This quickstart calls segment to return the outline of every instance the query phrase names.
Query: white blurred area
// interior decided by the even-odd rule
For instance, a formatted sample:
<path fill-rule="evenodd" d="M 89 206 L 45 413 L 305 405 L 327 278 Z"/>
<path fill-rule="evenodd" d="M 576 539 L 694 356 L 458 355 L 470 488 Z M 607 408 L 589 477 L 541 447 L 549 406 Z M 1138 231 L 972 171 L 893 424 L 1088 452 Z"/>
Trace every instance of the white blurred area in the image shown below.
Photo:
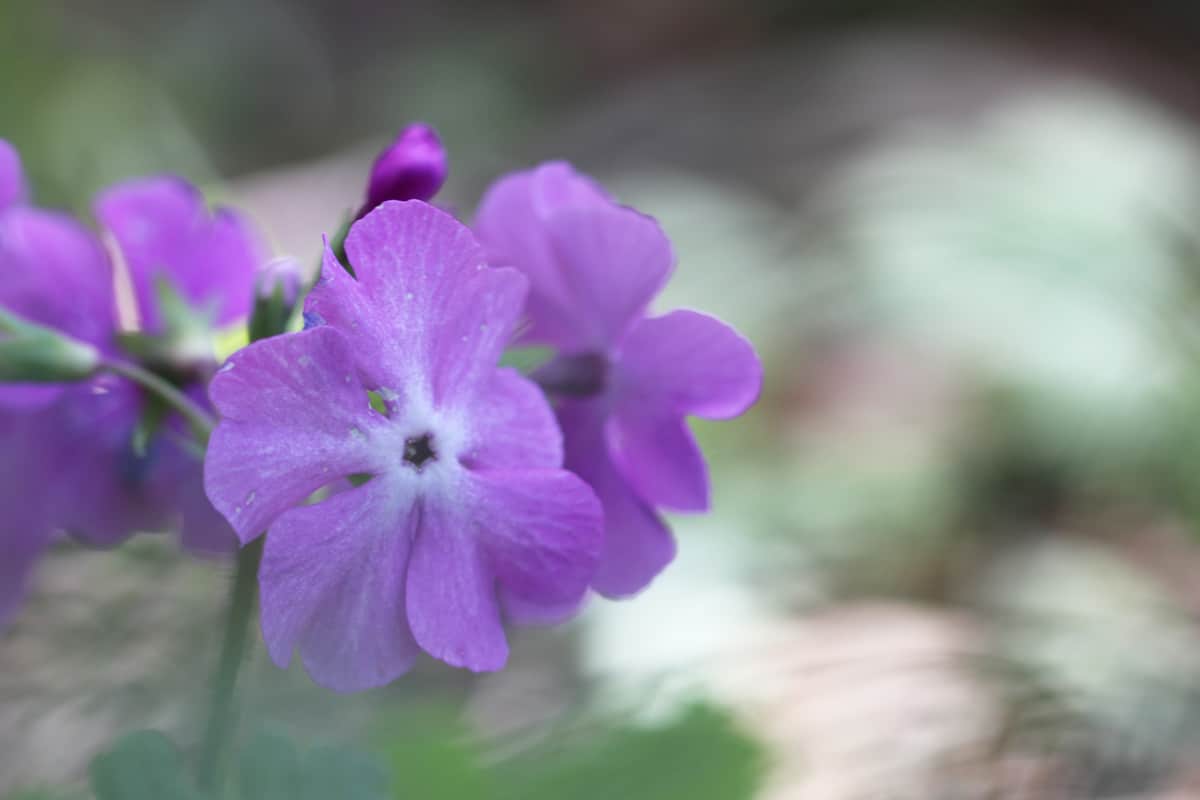
<path fill-rule="evenodd" d="M 767 467 L 746 452 L 763 445 L 752 433 L 712 431 L 718 499 L 710 519 L 675 521 L 681 553 L 675 566 L 629 604 L 594 603 L 581 622 L 584 668 L 599 678 L 605 701 L 647 716 L 663 715 L 701 695 L 736 708 L 744 724 L 771 743 L 775 767 L 766 797 L 820 800 L 1090 796 L 1086 745 L 1121 750 L 1118 763 L 1153 763 L 1185 788 L 1142 797 L 1190 797 L 1190 694 L 1200 689 L 1200 635 L 1185 615 L 1192 596 L 1159 586 L 1159 565 L 1129 564 L 1108 540 L 1089 544 L 1088 519 L 1073 520 L 1076 529 L 1038 534 L 1068 543 L 1002 542 L 1010 556 L 986 563 L 954 591 L 967 608 L 958 612 L 919 600 L 871 600 L 913 587 L 909 560 L 944 558 L 970 530 L 956 530 L 958 450 L 980 420 L 961 407 L 978 385 L 1015 394 L 1033 409 L 1025 424 L 1051 451 L 1102 469 L 1162 426 L 1164 402 L 1185 388 L 1193 369 L 1172 318 L 1186 283 L 1172 239 L 1196 234 L 1199 151 L 1191 125 L 1115 88 L 1076 79 L 1032 87 L 963 120 L 906 121 L 840 166 L 795 217 L 724 187 L 678 175 L 618 177 L 619 193 L 659 215 L 677 245 L 681 267 L 660 306 L 688 305 L 716 312 L 750 329 L 770 355 L 768 379 L 778 391 L 789 383 L 823 382 L 765 435 L 784 445 Z M 1042 751 L 1026 743 L 1025 679 L 1032 674 L 1057 704 Z M 848 598 L 837 569 L 884 573 L 863 599 Z"/>

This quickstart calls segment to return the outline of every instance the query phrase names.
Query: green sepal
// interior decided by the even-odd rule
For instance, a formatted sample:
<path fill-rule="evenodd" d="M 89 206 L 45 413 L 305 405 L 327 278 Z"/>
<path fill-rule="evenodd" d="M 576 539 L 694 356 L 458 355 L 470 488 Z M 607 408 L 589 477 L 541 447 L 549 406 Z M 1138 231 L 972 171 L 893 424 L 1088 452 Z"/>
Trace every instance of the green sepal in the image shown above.
<path fill-rule="evenodd" d="M 338 230 L 329 241 L 329 246 L 338 261 L 350 276 L 355 276 L 354 270 L 349 261 L 345 248 L 345 242 L 351 227 L 356 220 L 354 214 L 347 214 Z M 318 269 L 318 280 L 320 273 Z"/>
<path fill-rule="evenodd" d="M 161 332 L 153 334 L 137 331 L 121 333 L 117 337 L 120 347 L 139 362 L 161 371 L 180 370 L 212 359 L 215 351 L 213 336 L 216 314 L 216 307 L 197 308 L 188 303 L 174 286 L 165 276 L 160 275 L 155 278 L 155 289 L 162 326 Z"/>

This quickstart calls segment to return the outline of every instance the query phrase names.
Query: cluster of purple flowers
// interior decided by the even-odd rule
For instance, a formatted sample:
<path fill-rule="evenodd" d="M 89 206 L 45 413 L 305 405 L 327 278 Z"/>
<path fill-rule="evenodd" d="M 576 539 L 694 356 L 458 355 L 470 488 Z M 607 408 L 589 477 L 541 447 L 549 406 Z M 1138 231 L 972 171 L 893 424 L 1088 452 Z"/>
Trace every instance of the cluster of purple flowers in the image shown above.
<path fill-rule="evenodd" d="M 508 175 L 487 190 L 472 226 L 428 203 L 446 177 L 446 156 L 433 129 L 413 125 L 376 162 L 365 205 L 340 246 L 326 248 L 319 276 L 304 302 L 304 330 L 265 338 L 235 353 L 219 369 L 201 350 L 180 345 L 138 350 L 187 357 L 154 366 L 199 400 L 205 384 L 218 418 L 202 469 L 209 505 L 198 491 L 200 466 L 179 443 L 184 427 L 134 387 L 111 375 L 72 385 L 5 388 L 0 398 L 4 442 L 0 504 L 21 510 L 0 521 L 0 595 L 11 609 L 32 560 L 57 530 L 105 544 L 131 531 L 163 527 L 168 515 L 182 513 L 185 546 L 219 548 L 231 528 L 243 545 L 266 534 L 260 576 L 262 633 L 274 662 L 287 667 L 295 650 L 316 682 L 347 692 L 387 683 L 409 669 L 421 651 L 471 671 L 500 669 L 508 657 L 504 622 L 552 622 L 571 616 L 591 589 L 612 598 L 642 590 L 673 558 L 676 546 L 659 510 L 704 511 L 709 505 L 708 471 L 685 417 L 730 418 L 754 404 L 762 370 L 750 343 L 715 318 L 686 310 L 653 317 L 647 309 L 675 266 L 671 245 L 656 221 L 618 203 L 593 181 L 560 162 Z M 78 221 L 27 206 L 15 155 L 0 148 L 0 305 L 113 353 L 123 347 L 112 286 L 127 281 L 139 330 L 148 340 L 173 339 L 159 302 L 163 281 L 210 326 L 246 315 L 264 259 L 257 239 L 241 219 L 227 210 L 210 214 L 194 190 L 175 180 L 157 179 L 115 187 L 97 201 L 97 218 L 118 244 L 114 260 Z M 553 347 L 554 357 L 528 376 L 499 364 L 506 347 L 527 343 Z M 155 422 L 149 443 L 137 434 L 149 418 Z M 61 498 L 13 505 L 17 497 Z"/>
<path fill-rule="evenodd" d="M 107 248 L 95 231 L 67 214 L 31 206 L 20 162 L 10 145 L 0 139 L 0 306 L 30 321 L 54 328 L 94 347 L 103 356 L 116 356 L 131 347 L 199 403 L 206 403 L 205 386 L 217 366 L 213 350 L 202 337 L 203 327 L 244 317 L 253 298 L 254 275 L 265 251 L 258 237 L 241 216 L 223 208 L 211 214 L 196 189 L 176 178 L 153 178 L 121 184 L 101 193 L 94 205 L 95 216 L 112 246 Z M 201 467 L 184 422 L 124 378 L 102 373 L 83 382 L 59 384 L 5 384 L 0 391 L 0 619 L 18 607 L 36 559 L 56 535 L 65 533 L 99 546 L 111 546 L 135 532 L 178 528 L 185 549 L 201 553 L 231 552 L 236 544 L 229 527 L 204 495 Z M 196 325 L 184 324 L 193 313 Z"/>

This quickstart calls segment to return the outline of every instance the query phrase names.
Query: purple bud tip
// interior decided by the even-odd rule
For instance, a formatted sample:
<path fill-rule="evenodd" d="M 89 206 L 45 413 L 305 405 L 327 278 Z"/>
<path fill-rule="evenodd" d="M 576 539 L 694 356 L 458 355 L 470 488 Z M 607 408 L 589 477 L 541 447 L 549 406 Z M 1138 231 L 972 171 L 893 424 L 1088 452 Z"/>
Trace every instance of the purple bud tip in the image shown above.
<path fill-rule="evenodd" d="M 269 262 L 260 272 L 257 284 L 257 293 L 260 298 L 266 300 L 273 296 L 278 289 L 281 293 L 281 297 L 285 306 L 291 306 L 295 304 L 299 296 L 301 280 L 301 273 L 298 261 L 292 257 L 280 257 Z"/>
<path fill-rule="evenodd" d="M 393 143 L 378 155 L 371 172 L 364 214 L 387 200 L 428 200 L 434 196 L 445 181 L 448 171 L 447 156 L 437 132 L 430 126 L 422 123 L 415 123 L 404 128 Z"/>

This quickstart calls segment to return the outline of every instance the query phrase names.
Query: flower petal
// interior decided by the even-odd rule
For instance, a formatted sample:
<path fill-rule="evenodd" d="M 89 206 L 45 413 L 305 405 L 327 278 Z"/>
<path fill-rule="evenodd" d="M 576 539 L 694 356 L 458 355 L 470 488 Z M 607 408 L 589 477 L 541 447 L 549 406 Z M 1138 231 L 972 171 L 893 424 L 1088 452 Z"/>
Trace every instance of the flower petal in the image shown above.
<path fill-rule="evenodd" d="M 561 467 L 563 458 L 562 436 L 548 402 L 540 389 L 513 368 L 495 369 L 472 410 L 473 444 L 465 460 L 471 468 L 510 468 L 528 469 Z"/>
<path fill-rule="evenodd" d="M 700 512 L 709 509 L 709 483 L 706 465 L 699 447 L 684 420 L 676 416 L 655 416 L 636 407 L 626 406 L 609 418 L 605 427 L 607 450 L 617 468 L 641 498 L 649 504 L 684 511 Z"/>
<path fill-rule="evenodd" d="M 669 241 L 655 220 L 629 208 L 614 205 L 606 207 L 572 209 L 553 214 L 548 223 L 551 247 L 565 283 L 578 334 L 575 349 L 606 351 L 618 342 L 666 282 L 674 265 L 674 255 Z"/>
<path fill-rule="evenodd" d="M 529 601 L 501 585 L 498 592 L 504 618 L 513 624 L 536 626 L 555 625 L 566 621 L 578 615 L 586 603 L 588 595 L 586 593 L 572 600 L 557 604 Z"/>
<path fill-rule="evenodd" d="M 211 214 L 199 190 L 178 177 L 162 176 L 135 180 L 116 185 L 100 195 L 95 204 L 96 218 L 113 234 L 121 250 L 136 295 L 142 329 L 153 332 L 161 327 L 154 279 L 161 274 L 196 308 L 213 307 L 218 325 L 246 317 L 252 305 L 257 270 L 266 260 L 266 247 L 246 219 L 230 209 L 218 209 Z"/>
<path fill-rule="evenodd" d="M 526 305 L 530 326 L 522 336 L 526 341 L 550 344 L 569 350 L 576 350 L 580 345 L 574 300 L 551 245 L 547 222 L 551 214 L 569 208 L 607 206 L 611 201 L 595 182 L 577 173 L 563 162 L 551 162 L 534 169 L 510 174 L 495 182 L 483 196 L 473 226 L 486 250 L 489 263 L 498 266 L 510 266 L 520 269 L 530 279 L 530 290 Z"/>
<path fill-rule="evenodd" d="M 229 524 L 207 497 L 204 484 L 204 450 L 196 447 L 187 423 L 177 414 L 168 419 L 153 444 L 158 451 L 148 491 L 152 496 L 152 501 L 177 515 L 181 546 L 188 553 L 205 556 L 226 556 L 236 551 L 238 540 Z M 207 387 L 200 382 L 184 387 L 184 392 L 200 407 L 210 409 Z"/>
<path fill-rule="evenodd" d="M 228 522 L 214 507 L 205 492 L 201 463 L 197 460 L 193 469 L 189 470 L 174 492 L 174 506 L 180 514 L 180 542 L 183 549 L 191 554 L 216 556 L 227 556 L 235 551 L 238 541 Z M 184 453 L 185 457 L 197 458 Z"/>
<path fill-rule="evenodd" d="M 559 417 L 564 433 L 566 449 L 565 465 L 591 486 L 602 504 L 604 512 L 604 538 L 596 574 L 591 586 L 601 594 L 611 598 L 624 597 L 642 590 L 674 558 L 676 550 L 674 538 L 653 509 L 637 496 L 607 455 L 604 438 L 604 411 L 598 401 L 567 401 L 559 407 Z"/>
<path fill-rule="evenodd" d="M 356 691 L 386 684 L 410 669 L 419 651 L 408 628 L 404 609 L 406 570 L 411 530 L 415 517 L 411 505 L 398 504 L 394 487 L 381 478 L 338 493 L 321 502 L 287 511 L 273 524 L 267 536 L 259 577 L 262 595 L 261 619 L 264 638 L 273 662 L 286 668 L 297 645 L 306 669 L 315 682 L 337 691 Z"/>
<path fill-rule="evenodd" d="M 526 309 L 532 323 L 526 339 L 551 344 L 569 352 L 610 349 L 665 282 L 675 261 L 668 239 L 654 220 L 613 202 L 597 184 L 560 162 L 552 162 L 532 171 L 511 175 L 495 183 L 485 195 L 474 224 L 493 264 L 515 266 L 530 277 L 531 289 Z"/>
<path fill-rule="evenodd" d="M 111 267 L 100 242 L 84 227 L 66 215 L 18 205 L 0 213 L 0 306 L 31 321 L 54 328 L 97 346 L 104 352 L 111 351 L 115 325 Z M 62 387 L 57 385 L 10 384 L 0 387 L 0 406 L 27 408 L 43 405 L 58 395 Z"/>
<path fill-rule="evenodd" d="M 472 474 L 470 488 L 464 501 L 469 507 L 496 578 L 510 599 L 553 608 L 579 604 L 595 570 L 601 547 L 603 517 L 599 502 L 590 488 L 578 477 L 564 470 L 476 472 Z"/>
<path fill-rule="evenodd" d="M 346 252 L 358 282 L 348 278 L 330 255 L 326 257 L 321 279 L 311 294 L 305 309 L 329 325 L 339 328 L 353 343 L 359 365 L 377 389 L 386 388 L 400 396 L 421 395 L 420 401 L 437 404 L 478 387 L 490 374 L 508 342 L 523 305 L 527 281 L 517 270 L 487 268 L 482 251 L 469 230 L 447 213 L 419 201 L 387 201 L 353 225 L 346 239 Z"/>
<path fill-rule="evenodd" d="M 442 503 L 424 502 L 409 565 L 406 608 L 413 635 L 423 650 L 448 664 L 478 672 L 500 670 L 507 661 L 508 647 L 501 621 L 495 590 L 495 580 L 488 566 L 483 546 L 474 538 L 470 522 Z"/>
<path fill-rule="evenodd" d="M 20 158 L 14 147 L 6 140 L 0 138 L 0 211 L 12 205 L 25 202 L 27 198 L 27 191 Z"/>
<path fill-rule="evenodd" d="M 170 522 L 172 509 L 147 502 L 146 485 L 158 462 L 159 448 L 154 442 L 146 453 L 139 455 L 133 450 L 132 437 L 143 403 L 138 389 L 125 380 L 106 375 L 65 389 L 57 403 L 22 417 L 22 423 L 45 458 L 38 494 L 53 513 L 54 525 L 95 546 L 112 546 L 137 531 L 163 530 Z"/>
<path fill-rule="evenodd" d="M 11 486 L 25 486 L 13 497 L 35 498 L 50 528 L 61 529 L 93 545 L 111 546 L 138 530 L 162 530 L 170 521 L 171 507 L 156 506 L 145 494 L 146 481 L 156 466 L 157 447 L 153 444 L 142 457 L 133 452 L 131 439 L 142 405 L 137 387 L 112 375 L 102 375 L 84 383 L 66 385 L 57 400 L 43 408 L 0 412 L 0 480 Z"/>
<path fill-rule="evenodd" d="M 5 443 L 0 455 L 0 507 L 6 511 L 0 516 L 0 626 L 19 609 L 26 593 L 30 574 L 49 543 L 54 525 L 49 516 L 50 506 L 38 501 L 39 483 L 48 477 L 46 453 L 37 447 L 36 437 L 23 418 L 28 415 L 4 414 L 0 416 L 0 440 Z"/>
<path fill-rule="evenodd" d="M 307 331 L 264 339 L 232 355 L 210 384 L 210 396 L 222 419 L 210 439 L 205 462 L 205 486 L 210 501 L 229 521 L 243 543 L 257 536 L 282 512 L 299 503 L 316 490 L 350 474 L 370 471 L 372 464 L 366 437 L 382 419 L 370 409 L 368 395 L 355 376 L 350 345 L 338 331 L 325 326 Z"/>
<path fill-rule="evenodd" d="M 56 402 L 39 409 L 20 412 L 0 412 L 0 509 L 0 606 L 12 607 L 22 594 L 22 576 L 57 531 L 64 530 L 92 544 L 110 546 L 138 530 L 159 529 L 168 518 L 144 503 L 139 476 L 128 471 L 128 438 L 139 407 L 135 389 L 124 381 L 111 378 L 67 387 Z"/>
<path fill-rule="evenodd" d="M 694 311 L 678 310 L 659 317 L 643 319 L 634 326 L 620 348 L 616 392 L 619 405 L 654 409 L 715 419 L 727 419 L 743 413 L 757 400 L 762 384 L 762 366 L 750 342 L 720 320 Z"/>
<path fill-rule="evenodd" d="M 181 424 L 178 428 L 160 433 L 153 443 L 155 459 L 151 465 L 146 490 L 151 502 L 166 511 L 178 528 L 182 548 L 189 553 L 206 556 L 225 556 L 235 551 L 238 540 L 226 519 L 215 508 L 206 495 L 203 476 L 203 454 L 186 449 L 188 433 Z"/>
<path fill-rule="evenodd" d="M 569 209 L 604 208 L 614 204 L 612 197 L 593 179 L 577 171 L 566 161 L 551 161 L 542 163 L 532 171 L 532 199 L 535 212 L 544 219 L 557 212 Z"/>

